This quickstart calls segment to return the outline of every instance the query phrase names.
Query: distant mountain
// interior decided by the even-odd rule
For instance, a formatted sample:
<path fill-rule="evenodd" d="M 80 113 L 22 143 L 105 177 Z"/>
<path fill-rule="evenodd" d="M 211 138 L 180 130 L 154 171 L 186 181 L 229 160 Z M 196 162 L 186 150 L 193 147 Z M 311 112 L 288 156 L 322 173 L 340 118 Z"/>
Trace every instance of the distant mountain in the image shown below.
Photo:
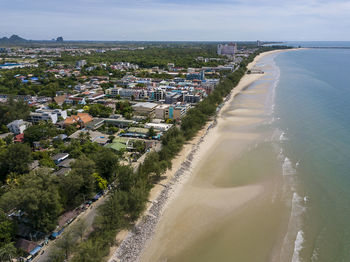
<path fill-rule="evenodd" d="M 13 35 L 9 38 L 6 37 L 0 38 L 0 43 L 23 43 L 29 41 L 25 39 L 20 37 L 17 35 Z"/>

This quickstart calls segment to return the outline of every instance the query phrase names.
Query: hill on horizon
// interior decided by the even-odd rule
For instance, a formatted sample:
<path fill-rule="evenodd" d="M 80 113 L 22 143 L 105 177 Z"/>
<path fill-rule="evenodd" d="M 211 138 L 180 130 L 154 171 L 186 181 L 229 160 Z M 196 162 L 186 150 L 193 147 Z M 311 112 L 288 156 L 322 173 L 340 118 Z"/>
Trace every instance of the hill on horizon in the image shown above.
<path fill-rule="evenodd" d="M 12 34 L 12 36 L 8 38 L 6 37 L 0 38 L 0 42 L 5 43 L 21 43 L 29 41 L 25 39 L 20 37 L 20 36 L 14 34 L 13 36 Z"/>

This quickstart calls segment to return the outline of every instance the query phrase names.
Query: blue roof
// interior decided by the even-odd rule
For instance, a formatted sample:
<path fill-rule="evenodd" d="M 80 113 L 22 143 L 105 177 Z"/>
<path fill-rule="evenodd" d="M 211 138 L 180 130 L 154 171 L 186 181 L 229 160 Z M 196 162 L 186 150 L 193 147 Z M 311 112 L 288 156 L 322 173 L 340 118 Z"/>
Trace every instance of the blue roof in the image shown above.
<path fill-rule="evenodd" d="M 0 68 L 4 67 L 13 66 L 17 66 L 21 64 L 15 63 L 6 63 L 1 65 L 0 64 Z"/>
<path fill-rule="evenodd" d="M 38 245 L 38 246 L 35 247 L 30 253 L 30 255 L 34 255 L 33 256 L 40 251 L 42 247 Z"/>

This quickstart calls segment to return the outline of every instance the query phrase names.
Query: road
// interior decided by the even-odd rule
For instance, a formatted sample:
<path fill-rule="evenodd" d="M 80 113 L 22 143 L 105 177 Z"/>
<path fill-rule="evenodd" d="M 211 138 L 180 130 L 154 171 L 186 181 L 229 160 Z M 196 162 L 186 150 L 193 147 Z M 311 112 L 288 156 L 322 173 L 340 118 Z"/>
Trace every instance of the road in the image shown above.
<path fill-rule="evenodd" d="M 70 225 L 66 227 L 65 231 L 70 228 L 78 221 L 84 220 L 87 227 L 89 229 L 92 225 L 97 213 L 97 208 L 103 204 L 107 198 L 108 192 L 107 193 L 100 198 L 100 199 L 95 202 L 86 210 L 80 214 L 78 216 Z M 57 240 L 52 240 L 45 246 L 43 248 L 40 252 L 38 256 L 37 256 L 31 261 L 36 262 L 49 262 L 49 259 L 50 253 L 53 249 Z M 43 250 L 44 252 L 45 253 L 41 254 Z"/>

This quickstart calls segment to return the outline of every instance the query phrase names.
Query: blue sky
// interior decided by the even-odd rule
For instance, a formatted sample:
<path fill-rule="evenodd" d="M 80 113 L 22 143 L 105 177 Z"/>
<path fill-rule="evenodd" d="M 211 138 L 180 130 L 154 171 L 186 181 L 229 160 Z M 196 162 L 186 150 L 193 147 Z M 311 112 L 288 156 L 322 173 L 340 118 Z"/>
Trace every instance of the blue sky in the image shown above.
<path fill-rule="evenodd" d="M 17 34 L 27 39 L 49 39 L 61 36 L 68 40 L 203 40 L 216 41 L 251 40 L 350 40 L 350 1 L 338 0 L 226 0 L 211 1 L 205 0 L 133 0 L 0 0 L 0 36 L 9 36 L 13 34 Z"/>

